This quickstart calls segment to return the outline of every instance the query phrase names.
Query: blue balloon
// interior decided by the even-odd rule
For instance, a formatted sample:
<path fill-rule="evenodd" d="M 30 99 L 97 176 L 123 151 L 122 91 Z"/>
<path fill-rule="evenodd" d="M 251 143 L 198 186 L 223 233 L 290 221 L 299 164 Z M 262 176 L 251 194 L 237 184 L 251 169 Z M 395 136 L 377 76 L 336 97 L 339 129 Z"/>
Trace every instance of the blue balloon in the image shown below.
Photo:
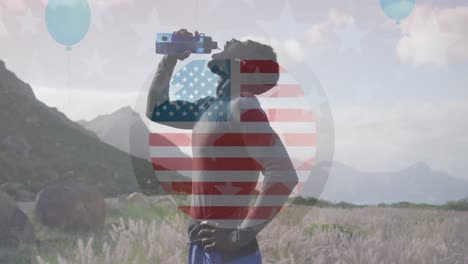
<path fill-rule="evenodd" d="M 87 0 L 49 0 L 46 9 L 46 23 L 49 34 L 59 43 L 66 46 L 69 51 L 72 46 L 80 42 L 86 35 L 89 29 L 91 20 L 91 11 Z"/>
<path fill-rule="evenodd" d="M 398 24 L 402 20 L 408 17 L 412 12 L 415 6 L 415 0 L 380 0 L 380 3 L 383 10 L 386 15 L 397 22 Z"/>

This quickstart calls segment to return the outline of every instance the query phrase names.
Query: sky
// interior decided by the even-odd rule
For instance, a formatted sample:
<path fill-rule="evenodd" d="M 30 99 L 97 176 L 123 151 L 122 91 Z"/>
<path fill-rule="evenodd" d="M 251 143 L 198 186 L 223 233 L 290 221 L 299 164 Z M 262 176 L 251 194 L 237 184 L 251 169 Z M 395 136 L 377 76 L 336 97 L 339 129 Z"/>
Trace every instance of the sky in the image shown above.
<path fill-rule="evenodd" d="M 128 105 L 140 110 L 150 80 L 160 58 L 154 51 L 154 40 L 157 32 L 171 32 L 180 28 L 202 31 L 221 43 L 232 38 L 257 40 L 271 45 L 278 54 L 280 63 L 286 67 L 299 64 L 306 65 L 326 93 L 326 99 L 332 113 L 335 129 L 335 160 L 366 171 L 386 171 L 402 169 L 420 161 L 426 162 L 431 167 L 468 180 L 468 164 L 465 157 L 468 150 L 468 124 L 465 120 L 468 113 L 468 16 L 468 4 L 461 0 L 416 0 L 416 6 L 411 15 L 399 24 L 386 16 L 377 0 L 339 0 L 321 1 L 299 0 L 200 0 L 196 1 L 176 0 L 169 1 L 153 0 L 90 0 L 91 14 L 91 25 L 86 37 L 69 51 L 51 37 L 47 29 L 45 15 L 46 1 L 0 0 L 0 59 L 6 61 L 7 67 L 32 86 L 38 98 L 51 106 L 55 106 L 73 120 L 90 119 L 99 115 L 109 113 Z M 302 85 L 306 89 L 311 85 L 306 81 Z"/>

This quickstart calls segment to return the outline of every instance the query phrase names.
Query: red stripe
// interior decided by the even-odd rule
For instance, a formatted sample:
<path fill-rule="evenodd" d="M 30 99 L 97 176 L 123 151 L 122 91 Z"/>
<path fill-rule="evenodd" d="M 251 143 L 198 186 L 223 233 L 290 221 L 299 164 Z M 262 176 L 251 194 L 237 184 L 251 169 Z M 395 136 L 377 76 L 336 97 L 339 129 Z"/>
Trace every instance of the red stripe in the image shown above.
<path fill-rule="evenodd" d="M 250 206 L 187 206 L 179 206 L 180 209 L 187 214 L 189 214 L 192 218 L 200 220 L 215 219 L 269 219 L 284 208 L 283 206 L 256 206 L 258 207 Z M 255 209 L 254 213 L 249 214 L 249 210 L 252 210 Z"/>
<path fill-rule="evenodd" d="M 287 146 L 315 146 L 316 144 L 316 134 L 314 133 L 286 133 L 281 135 L 284 143 Z"/>
<path fill-rule="evenodd" d="M 152 133 L 149 137 L 149 142 L 150 146 L 158 146 L 162 147 L 171 146 L 206 146 L 225 147 L 248 146 L 255 146 L 259 147 L 264 146 L 274 146 L 276 143 L 277 137 L 269 133 L 246 133 L 244 134 L 238 133 L 166 133 L 162 134 Z M 278 135 L 286 146 L 315 146 L 316 140 L 316 133 L 283 133 Z M 165 140 L 163 141 L 160 140 L 161 136 L 170 140 L 174 143 L 172 144 Z M 194 138 L 192 143 L 192 134 Z"/>
<path fill-rule="evenodd" d="M 223 157 L 217 158 L 186 158 L 188 157 L 180 158 L 161 158 L 152 158 L 152 161 L 154 170 L 169 171 L 190 171 L 188 170 L 197 171 L 262 171 L 264 170 L 258 160 L 267 159 L 269 163 L 273 162 L 277 165 L 285 164 L 283 165 L 276 169 L 290 170 L 290 161 L 289 157 L 259 158 L 250 158 L 252 157 L 242 158 Z M 306 162 L 294 160 L 293 163 L 297 164 L 295 170 L 310 170 L 312 167 L 312 159 L 310 159 Z"/>
<path fill-rule="evenodd" d="M 312 112 L 301 109 L 267 109 L 263 110 L 259 109 L 242 109 L 241 120 L 243 122 L 305 122 L 313 122 L 316 120 Z"/>
<path fill-rule="evenodd" d="M 152 146 L 189 146 L 191 145 L 191 132 L 190 134 L 184 133 L 151 133 L 149 136 L 149 145 Z M 168 140 L 163 140 L 166 139 Z"/>
<path fill-rule="evenodd" d="M 241 97 L 249 97 L 249 93 L 256 94 L 257 97 L 280 98 L 303 97 L 305 93 L 299 85 L 278 85 L 271 89 L 271 85 L 258 85 L 242 84 L 241 87 Z"/>
<path fill-rule="evenodd" d="M 260 182 L 237 182 L 229 183 L 229 188 L 233 188 L 233 193 L 223 193 L 221 190 L 226 186 L 227 182 L 159 182 L 166 194 L 177 195 L 185 194 L 198 195 L 257 195 L 259 194 L 258 190 L 261 190 L 264 183 Z M 293 188 L 293 183 L 275 183 L 265 191 L 262 195 L 290 195 Z M 301 191 L 305 183 L 301 182 L 296 185 L 297 192 Z"/>
<path fill-rule="evenodd" d="M 243 73 L 286 73 L 287 71 L 278 64 L 278 63 L 271 60 L 243 60 L 240 67 L 240 72 Z"/>

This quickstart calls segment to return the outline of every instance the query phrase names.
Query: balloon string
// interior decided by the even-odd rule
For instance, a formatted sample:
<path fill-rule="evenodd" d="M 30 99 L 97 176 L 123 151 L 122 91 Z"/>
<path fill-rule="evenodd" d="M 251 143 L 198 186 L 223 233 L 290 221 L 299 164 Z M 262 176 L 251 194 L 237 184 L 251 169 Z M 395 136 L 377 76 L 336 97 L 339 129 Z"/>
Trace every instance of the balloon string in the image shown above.
<path fill-rule="evenodd" d="M 71 92 L 71 56 L 71 52 L 69 51 L 67 51 L 67 73 L 66 88 L 67 92 L 66 99 L 66 104 L 64 107 L 64 108 L 68 106 L 69 106 L 70 102 Z"/>

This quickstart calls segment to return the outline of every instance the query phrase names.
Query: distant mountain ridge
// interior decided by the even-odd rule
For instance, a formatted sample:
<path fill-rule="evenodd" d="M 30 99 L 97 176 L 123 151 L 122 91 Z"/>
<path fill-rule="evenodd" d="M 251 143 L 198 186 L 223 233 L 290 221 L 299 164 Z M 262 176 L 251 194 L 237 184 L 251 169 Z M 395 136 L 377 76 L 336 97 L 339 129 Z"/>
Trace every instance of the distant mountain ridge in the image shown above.
<path fill-rule="evenodd" d="M 31 87 L 6 68 L 5 63 L 0 60 L 0 121 L 3 125 L 0 131 L 0 188 L 8 190 L 9 194 L 20 200 L 33 199 L 35 194 L 45 187 L 52 184 L 74 182 L 88 183 L 97 187 L 107 196 L 112 196 L 124 193 L 129 193 L 140 190 L 138 183 L 147 191 L 160 192 L 159 184 L 155 179 L 152 165 L 146 160 L 135 158 L 99 140 L 96 134 L 69 120 L 65 115 L 37 100 Z"/>
<path fill-rule="evenodd" d="M 328 178 L 324 189 L 320 196 L 321 199 L 333 201 L 344 201 L 359 204 L 377 204 L 382 202 L 391 203 L 402 201 L 417 203 L 442 204 L 448 201 L 458 200 L 468 196 L 468 181 L 450 176 L 448 173 L 432 170 L 426 163 L 422 162 L 417 163 L 403 170 L 392 172 L 364 172 L 338 162 L 333 162 L 330 174 Z M 318 191 L 313 192 L 313 186 L 306 184 L 304 195 L 307 196 Z M 325 178 L 324 174 L 320 174 L 320 168 L 311 175 Z"/>
<path fill-rule="evenodd" d="M 135 156 L 149 160 L 150 159 L 149 146 L 149 139 L 150 131 L 138 113 L 133 110 L 130 106 L 126 106 L 119 109 L 110 114 L 101 115 L 89 121 L 78 121 L 83 127 L 94 133 L 103 141 L 109 144 Z M 161 135 L 153 133 L 153 138 L 157 136 L 157 141 L 164 142 L 164 146 L 172 146 L 171 151 L 176 152 L 169 156 L 186 156 L 173 142 Z"/>
<path fill-rule="evenodd" d="M 319 164 L 314 167 L 312 174 L 314 181 L 307 182 L 304 188 L 303 195 L 316 197 L 319 193 L 319 198 L 336 202 L 343 201 L 359 204 L 377 204 L 382 202 L 391 203 L 402 201 L 421 203 L 441 204 L 451 200 L 457 200 L 468 196 L 468 182 L 451 176 L 446 173 L 433 170 L 426 163 L 420 162 L 400 171 L 388 172 L 364 172 L 336 161 L 331 164 Z M 137 113 L 131 108 L 127 106 L 107 115 L 101 115 L 90 121 L 79 121 L 83 126 L 93 132 L 102 140 L 125 151 L 130 152 L 128 144 L 131 133 L 133 145 L 132 153 L 143 153 L 140 157 L 148 157 L 148 129 Z M 328 178 L 323 168 L 331 165 L 331 172 Z M 168 141 L 167 145 L 175 145 L 162 136 L 160 140 Z M 322 191 L 321 186 L 325 186 Z"/>

